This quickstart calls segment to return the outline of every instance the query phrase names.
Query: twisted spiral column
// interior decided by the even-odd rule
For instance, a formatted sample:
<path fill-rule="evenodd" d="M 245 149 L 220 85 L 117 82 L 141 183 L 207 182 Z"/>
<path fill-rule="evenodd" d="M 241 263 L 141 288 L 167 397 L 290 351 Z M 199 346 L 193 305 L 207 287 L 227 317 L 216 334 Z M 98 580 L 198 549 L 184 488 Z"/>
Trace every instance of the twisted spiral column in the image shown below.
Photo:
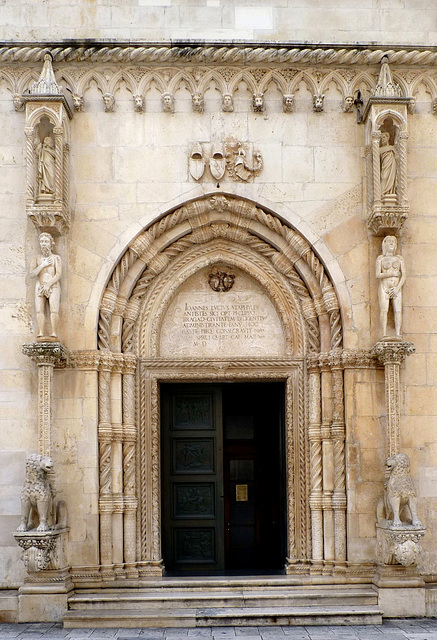
<path fill-rule="evenodd" d="M 372 152 L 373 174 L 373 205 L 381 205 L 381 195 L 380 172 L 380 145 L 381 131 L 373 131 L 372 134 Z"/>
<path fill-rule="evenodd" d="M 30 205 L 34 204 L 35 198 L 35 161 L 34 138 L 34 129 L 31 127 L 25 127 L 26 145 L 27 178 L 27 192 L 26 196 L 27 204 Z"/>
<path fill-rule="evenodd" d="M 98 428 L 99 450 L 99 473 L 100 495 L 99 500 L 100 522 L 100 561 L 102 565 L 112 565 L 112 432 L 110 398 L 110 390 L 112 361 L 110 353 L 101 357 L 99 368 L 99 421 Z"/>
<path fill-rule="evenodd" d="M 128 574 L 132 576 L 136 572 L 133 566 L 136 560 L 136 518 L 137 508 L 135 454 L 136 450 L 135 401 L 135 376 L 136 358 L 132 356 L 125 356 L 123 379 L 123 481 L 124 503 L 124 560 Z"/>
<path fill-rule="evenodd" d="M 311 371 L 309 375 L 309 433 L 310 455 L 310 501 L 312 540 L 312 560 L 320 563 L 323 559 L 323 523 L 322 500 L 322 455 L 321 432 L 321 412 L 320 373 L 317 371 Z"/>
<path fill-rule="evenodd" d="M 340 358 L 339 354 L 334 354 L 332 361 L 333 397 L 333 417 L 331 430 L 334 446 L 334 485 L 333 498 L 335 538 L 335 558 L 336 562 L 344 563 L 346 560 L 346 483 L 345 460 L 345 432 L 344 409 L 344 390 L 343 371 L 341 367 Z"/>
<path fill-rule="evenodd" d="M 407 144 L 408 134 L 406 131 L 402 131 L 399 136 L 399 203 L 402 207 L 408 204 L 407 191 Z"/>
<path fill-rule="evenodd" d="M 55 155 L 56 159 L 55 164 L 55 201 L 57 204 L 61 203 L 63 194 L 63 129 L 60 127 L 55 127 L 53 131 L 55 138 Z"/>

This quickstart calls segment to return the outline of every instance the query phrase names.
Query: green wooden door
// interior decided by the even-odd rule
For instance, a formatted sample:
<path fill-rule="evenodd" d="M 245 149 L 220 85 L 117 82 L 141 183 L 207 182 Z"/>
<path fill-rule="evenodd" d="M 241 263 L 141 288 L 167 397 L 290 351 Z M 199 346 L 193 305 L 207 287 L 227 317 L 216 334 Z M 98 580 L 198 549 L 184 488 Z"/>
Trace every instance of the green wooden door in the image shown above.
<path fill-rule="evenodd" d="M 223 507 L 222 440 L 221 388 L 213 385 L 162 385 L 161 392 L 162 409 L 163 527 L 164 557 L 166 569 L 170 571 L 222 571 L 224 566 Z"/>

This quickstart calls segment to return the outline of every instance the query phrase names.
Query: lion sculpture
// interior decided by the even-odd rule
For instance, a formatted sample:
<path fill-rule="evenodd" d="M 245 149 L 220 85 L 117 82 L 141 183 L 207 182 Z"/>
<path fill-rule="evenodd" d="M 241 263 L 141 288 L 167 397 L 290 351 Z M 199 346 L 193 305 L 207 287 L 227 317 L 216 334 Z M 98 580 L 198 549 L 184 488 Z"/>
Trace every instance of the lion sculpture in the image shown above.
<path fill-rule="evenodd" d="M 37 520 L 36 531 L 43 532 L 66 527 L 66 507 L 64 501 L 55 501 L 55 490 L 50 476 L 53 472 L 53 462 L 50 457 L 37 454 L 30 454 L 26 461 L 26 470 L 25 483 L 21 493 L 21 523 L 16 531 L 22 532 L 34 529 Z"/>
<path fill-rule="evenodd" d="M 409 457 L 405 454 L 399 453 L 387 458 L 386 465 L 389 476 L 385 486 L 385 495 L 378 505 L 378 521 L 387 520 L 392 521 L 393 526 L 401 526 L 409 523 L 407 520 L 410 515 L 412 526 L 422 526 L 417 514 L 417 508 L 416 493 L 413 481 L 410 475 L 410 464 Z"/>

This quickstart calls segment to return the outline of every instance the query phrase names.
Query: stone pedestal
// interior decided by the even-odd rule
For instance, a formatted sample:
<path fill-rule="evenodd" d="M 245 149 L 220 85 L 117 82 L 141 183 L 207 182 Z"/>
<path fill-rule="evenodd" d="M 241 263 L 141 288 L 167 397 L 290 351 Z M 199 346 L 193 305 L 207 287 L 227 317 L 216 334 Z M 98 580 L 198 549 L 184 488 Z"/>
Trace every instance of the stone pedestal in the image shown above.
<path fill-rule="evenodd" d="M 34 530 L 23 532 L 16 532 L 14 536 L 22 551 L 22 558 L 29 574 L 19 591 L 18 622 L 60 621 L 67 609 L 67 601 L 73 590 L 73 584 L 69 572 L 66 549 L 68 533 L 68 527 L 63 529 L 40 532 Z"/>

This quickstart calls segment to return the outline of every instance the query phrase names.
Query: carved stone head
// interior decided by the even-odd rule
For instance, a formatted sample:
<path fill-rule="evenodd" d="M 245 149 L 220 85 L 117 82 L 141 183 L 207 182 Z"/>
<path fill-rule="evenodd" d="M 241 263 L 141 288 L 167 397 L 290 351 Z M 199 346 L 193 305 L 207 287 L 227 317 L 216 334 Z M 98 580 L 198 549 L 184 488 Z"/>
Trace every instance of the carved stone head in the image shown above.
<path fill-rule="evenodd" d="M 204 100 L 203 96 L 199 93 L 194 93 L 192 96 L 192 106 L 193 112 L 202 113 L 203 113 L 204 109 Z"/>
<path fill-rule="evenodd" d="M 394 255 L 395 252 L 397 247 L 397 238 L 394 236 L 389 235 L 384 238 L 382 242 L 382 251 L 383 255 Z"/>
<path fill-rule="evenodd" d="M 253 111 L 256 112 L 262 112 L 264 109 L 264 94 L 262 93 L 255 93 L 253 96 L 253 102 L 252 100 L 253 107 Z"/>
<path fill-rule="evenodd" d="M 174 113 L 175 109 L 174 103 L 174 99 L 173 95 L 167 92 L 164 92 L 161 97 L 163 110 L 163 111 L 167 113 Z"/>
<path fill-rule="evenodd" d="M 222 108 L 223 112 L 233 112 L 234 108 L 233 100 L 233 96 L 229 93 L 225 93 L 224 95 L 223 93 L 222 104 Z"/>
<path fill-rule="evenodd" d="M 50 254 L 51 251 L 54 246 L 54 240 L 51 234 L 47 232 L 42 232 L 39 236 L 39 242 L 42 255 L 46 256 Z"/>
<path fill-rule="evenodd" d="M 133 96 L 134 106 L 134 110 L 137 112 L 142 112 L 144 109 L 145 105 L 143 96 L 139 94 L 137 94 Z"/>
<path fill-rule="evenodd" d="M 76 112 L 80 112 L 84 110 L 84 97 L 77 93 L 73 93 L 72 96 L 74 109 Z"/>
<path fill-rule="evenodd" d="M 104 103 L 105 108 L 105 112 L 113 112 L 115 109 L 115 99 L 113 95 L 109 93 L 106 93 L 102 95 Z"/>
<path fill-rule="evenodd" d="M 294 103 L 294 96 L 291 94 L 285 94 L 283 97 L 283 112 L 285 113 L 289 113 L 292 111 Z"/>
<path fill-rule="evenodd" d="M 350 95 L 349 95 L 345 97 L 343 106 L 343 110 L 345 113 L 350 112 L 352 112 L 354 104 L 354 96 Z"/>
<path fill-rule="evenodd" d="M 315 94 L 313 97 L 313 111 L 316 112 L 322 112 L 324 107 L 324 94 Z"/>
<path fill-rule="evenodd" d="M 13 102 L 15 110 L 15 111 L 20 112 L 24 110 L 25 106 L 24 100 L 20 94 L 15 93 L 14 95 L 13 93 Z"/>

